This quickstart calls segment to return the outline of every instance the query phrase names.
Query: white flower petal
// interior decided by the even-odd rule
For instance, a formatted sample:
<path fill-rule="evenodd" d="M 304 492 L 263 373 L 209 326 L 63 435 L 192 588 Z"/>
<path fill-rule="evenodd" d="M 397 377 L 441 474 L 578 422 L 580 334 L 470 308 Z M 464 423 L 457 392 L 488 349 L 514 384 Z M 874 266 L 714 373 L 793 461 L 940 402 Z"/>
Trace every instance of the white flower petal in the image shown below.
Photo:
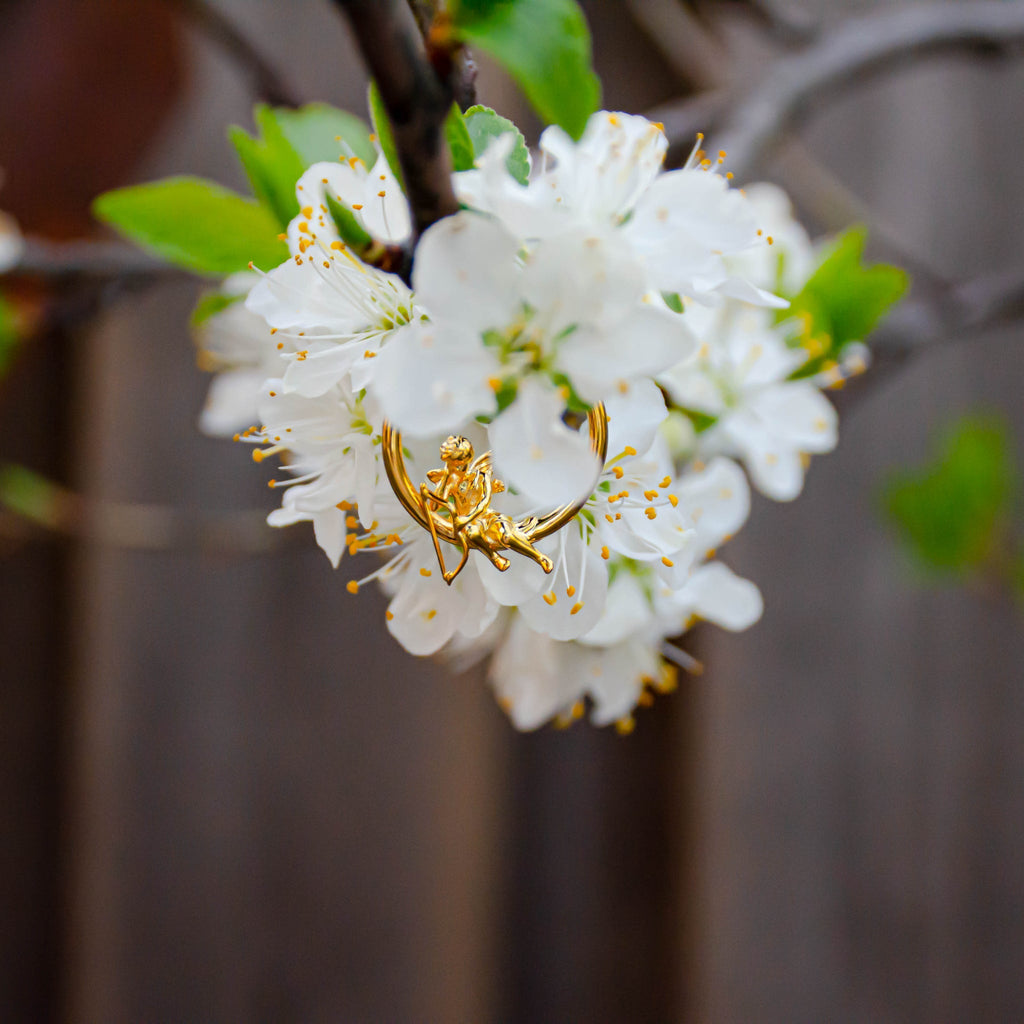
<path fill-rule="evenodd" d="M 474 332 L 456 327 L 418 322 L 395 331 L 374 362 L 373 385 L 384 415 L 403 431 L 414 437 L 426 437 L 458 430 L 461 424 L 479 414 L 490 414 L 497 408 L 495 393 L 489 382 L 501 372 L 500 364 Z"/>
<path fill-rule="evenodd" d="M 693 614 L 732 631 L 744 630 L 755 623 L 763 613 L 763 600 L 757 587 L 751 582 L 738 576 L 721 562 L 710 562 L 696 569 L 677 598 L 678 603 L 686 609 L 687 616 Z"/>
<path fill-rule="evenodd" d="M 519 313 L 521 303 L 517 286 L 520 273 L 517 258 L 520 243 L 498 220 L 472 212 L 464 211 L 438 221 L 424 233 L 417 247 L 413 274 L 414 288 L 418 301 L 432 318 L 453 322 L 475 332 L 504 327 Z"/>
<path fill-rule="evenodd" d="M 535 502 L 544 513 L 560 505 L 575 502 L 592 491 L 601 468 L 598 459 L 590 448 L 587 434 L 572 430 L 561 421 L 563 403 L 557 392 L 546 387 L 533 378 L 527 378 L 521 385 L 516 400 L 491 423 L 488 431 L 498 470 L 516 490 Z"/>

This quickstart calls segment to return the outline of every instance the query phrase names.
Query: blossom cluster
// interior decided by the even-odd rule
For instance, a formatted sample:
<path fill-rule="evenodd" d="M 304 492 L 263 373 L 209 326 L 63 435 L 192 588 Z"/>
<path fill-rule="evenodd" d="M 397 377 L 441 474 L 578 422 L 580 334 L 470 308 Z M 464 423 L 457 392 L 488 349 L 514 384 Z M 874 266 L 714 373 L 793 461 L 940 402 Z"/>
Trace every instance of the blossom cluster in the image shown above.
<path fill-rule="evenodd" d="M 371 168 L 354 158 L 311 166 L 296 185 L 301 211 L 286 232 L 292 258 L 274 270 L 237 276 L 224 283 L 227 294 L 248 296 L 209 319 L 200 337 L 208 366 L 218 371 L 202 421 L 205 429 L 251 442 L 255 459 L 280 456 L 282 500 L 270 523 L 312 522 L 317 542 L 335 567 L 363 560 L 348 589 L 377 578 L 390 597 L 386 628 L 415 655 L 443 654 L 461 666 L 490 655 L 490 676 L 500 701 L 520 729 L 580 718 L 589 702 L 593 722 L 631 728 L 633 708 L 673 685 L 675 665 L 695 662 L 671 642 L 701 618 L 732 630 L 746 629 L 762 614 L 761 594 L 715 556 L 750 513 L 749 481 L 770 499 L 789 500 L 799 493 L 808 456 L 836 445 L 836 413 L 820 391 L 843 374 L 842 367 L 799 373 L 813 354 L 777 292 L 794 294 L 813 268 L 814 252 L 781 192 L 768 186 L 734 189 L 722 162 L 696 150 L 681 170 L 663 171 L 667 142 L 660 126 L 637 116 L 600 111 L 577 143 L 555 126 L 544 131 L 527 184 L 508 171 L 514 135 L 500 135 L 470 169 L 452 175 L 462 210 L 430 227 L 417 242 L 411 285 L 365 261 L 339 228 L 339 207 L 376 246 L 406 243 L 412 229 L 404 196 L 383 154 Z M 510 516 L 536 515 L 566 503 L 583 503 L 570 525 L 537 543 L 554 571 L 516 555 L 503 573 L 475 550 L 451 587 L 442 580 L 430 535 L 410 519 L 389 488 L 380 453 L 383 420 L 401 430 L 413 479 L 425 479 L 447 434 L 464 435 L 479 452 L 489 448 L 507 490 L 495 499 Z M 584 411 L 600 401 L 608 412 L 608 454 L 602 466 L 590 447 Z"/>

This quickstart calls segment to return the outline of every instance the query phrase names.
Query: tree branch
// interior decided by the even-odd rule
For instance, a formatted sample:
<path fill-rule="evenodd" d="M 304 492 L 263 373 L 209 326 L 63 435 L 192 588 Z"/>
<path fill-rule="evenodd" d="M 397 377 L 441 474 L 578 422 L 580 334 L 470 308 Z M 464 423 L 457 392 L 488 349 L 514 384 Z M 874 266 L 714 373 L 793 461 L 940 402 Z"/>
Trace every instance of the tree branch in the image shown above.
<path fill-rule="evenodd" d="M 207 0 L 171 0 L 202 33 L 225 52 L 250 79 L 252 90 L 257 98 L 271 105 L 293 107 L 298 106 L 299 102 L 284 83 L 274 68 L 238 29 L 230 18 Z"/>
<path fill-rule="evenodd" d="M 900 303 L 868 341 L 872 362 L 869 371 L 856 379 L 849 388 L 832 396 L 836 404 L 843 413 L 859 403 L 912 359 L 925 353 L 940 344 L 973 340 L 988 331 L 1024 321 L 1024 267 L 1012 271 L 982 275 L 948 287 L 942 294 L 925 299 L 909 300 Z"/>
<path fill-rule="evenodd" d="M 431 64 L 414 16 L 405 0 L 333 0 L 346 16 L 371 74 L 377 84 L 391 124 L 413 222 L 413 244 L 430 225 L 459 209 L 451 184 L 452 165 L 442 127 L 454 101 L 450 81 L 441 81 Z"/>
<path fill-rule="evenodd" d="M 722 137 L 715 139 L 713 147 L 727 150 L 730 167 L 739 179 L 749 177 L 780 138 L 826 98 L 853 82 L 927 54 L 959 50 L 1001 54 L 1016 52 L 1024 43 L 1024 4 L 992 0 L 964 0 L 897 10 L 850 19 L 798 54 L 778 60 L 765 78 L 735 106 Z"/>
<path fill-rule="evenodd" d="M 138 284 L 170 277 L 184 276 L 186 272 L 124 243 L 85 240 L 57 243 L 26 236 L 21 259 L 0 277 L 37 277 L 49 280 L 63 281 L 70 278 L 117 279 L 124 283 Z"/>

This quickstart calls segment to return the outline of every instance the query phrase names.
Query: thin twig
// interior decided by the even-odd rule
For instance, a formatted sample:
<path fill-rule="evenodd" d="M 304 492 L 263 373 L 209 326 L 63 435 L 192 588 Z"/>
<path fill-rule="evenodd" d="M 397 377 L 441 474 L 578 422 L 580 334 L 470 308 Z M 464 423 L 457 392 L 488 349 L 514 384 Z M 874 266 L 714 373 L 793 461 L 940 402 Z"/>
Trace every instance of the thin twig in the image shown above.
<path fill-rule="evenodd" d="M 275 69 L 237 28 L 233 21 L 208 0 L 171 0 L 209 40 L 222 49 L 250 79 L 252 90 L 257 98 L 271 105 L 294 107 L 299 105 L 299 101 L 284 83 Z"/>
<path fill-rule="evenodd" d="M 843 87 L 926 54 L 958 50 L 995 54 L 1015 53 L 1024 43 L 1024 4 L 992 0 L 961 1 L 895 10 L 848 20 L 803 51 L 777 61 L 765 78 L 737 103 L 723 135 L 715 140 L 713 147 L 727 150 L 731 168 L 738 178 L 747 178 L 789 129 Z"/>
<path fill-rule="evenodd" d="M 413 222 L 413 245 L 421 233 L 443 217 L 457 212 L 459 207 L 452 188 L 450 156 L 443 132 L 443 125 L 453 103 L 450 81 L 440 79 L 429 61 L 425 45 L 412 12 L 404 0 L 334 0 L 346 16 L 371 74 L 377 84 L 391 124 Z"/>
<path fill-rule="evenodd" d="M 55 281 L 64 281 L 71 278 L 96 279 L 117 279 L 126 284 L 135 284 L 186 275 L 183 271 L 124 243 L 85 240 L 57 243 L 26 236 L 24 249 L 17 263 L 0 276 L 15 277 L 37 277 Z"/>
<path fill-rule="evenodd" d="M 167 505 L 120 502 L 86 496 L 31 473 L 32 481 L 31 501 L 0 492 L 0 540 L 24 541 L 41 536 L 60 536 L 99 546 L 136 550 L 194 550 L 229 556 L 259 555 L 282 549 L 296 541 L 302 531 L 279 531 L 267 527 L 265 513 L 256 509 L 232 511 L 191 510 Z M 4 467 L 0 472 L 10 473 L 10 467 Z"/>
<path fill-rule="evenodd" d="M 850 190 L 796 138 L 791 138 L 778 151 L 776 165 L 791 194 L 799 197 L 801 207 L 815 219 L 826 232 L 841 230 L 855 223 L 864 223 L 880 254 L 897 262 L 912 275 L 916 296 L 938 296 L 949 290 L 952 282 L 943 275 L 924 257 L 910 249 L 884 219 L 879 217 L 867 204 Z"/>
<path fill-rule="evenodd" d="M 987 331 L 1024 322 L 1024 268 L 1011 271 L 982 275 L 949 287 L 943 295 L 901 302 L 869 340 L 872 362 L 869 372 L 856 379 L 851 387 L 834 398 L 843 412 L 861 401 L 912 359 L 933 350 L 939 345 L 979 339 Z"/>

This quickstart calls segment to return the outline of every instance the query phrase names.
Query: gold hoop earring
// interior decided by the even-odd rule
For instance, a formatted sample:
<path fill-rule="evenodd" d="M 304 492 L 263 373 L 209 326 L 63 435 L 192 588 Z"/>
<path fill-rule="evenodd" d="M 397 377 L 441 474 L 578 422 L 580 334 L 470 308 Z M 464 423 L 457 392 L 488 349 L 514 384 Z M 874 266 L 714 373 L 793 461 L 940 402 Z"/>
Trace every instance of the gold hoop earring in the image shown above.
<path fill-rule="evenodd" d="M 516 520 L 490 507 L 493 494 L 503 492 L 504 484 L 493 476 L 492 453 L 488 451 L 474 458 L 472 446 L 466 438 L 451 436 L 441 445 L 440 454 L 446 466 L 428 471 L 427 481 L 416 487 L 405 468 L 400 433 L 385 420 L 382 429 L 382 452 L 386 473 L 396 497 L 413 519 L 431 535 L 443 578 L 450 585 L 465 566 L 471 549 L 479 550 L 501 571 L 508 570 L 510 562 L 500 551 L 511 550 L 532 559 L 548 574 L 554 568 L 549 558 L 535 548 L 535 542 L 554 533 L 570 522 L 585 504 L 589 494 L 576 503 L 565 504 L 545 515 Z M 603 404 L 599 403 L 588 412 L 590 446 L 603 468 L 607 452 L 607 415 Z M 451 571 L 446 566 L 441 546 L 442 540 L 461 550 L 460 563 Z"/>

